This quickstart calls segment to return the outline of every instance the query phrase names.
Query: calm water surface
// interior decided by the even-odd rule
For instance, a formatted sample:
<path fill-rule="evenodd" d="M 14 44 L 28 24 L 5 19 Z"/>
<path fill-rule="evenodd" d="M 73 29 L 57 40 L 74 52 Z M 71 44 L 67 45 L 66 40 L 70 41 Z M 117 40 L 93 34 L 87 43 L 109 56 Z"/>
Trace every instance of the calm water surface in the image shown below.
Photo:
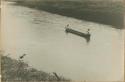
<path fill-rule="evenodd" d="M 25 53 L 27 55 L 24 59 L 25 62 L 29 63 L 29 65 L 35 68 L 48 72 L 57 72 L 58 74 L 74 80 L 104 80 L 108 81 L 113 80 L 115 81 L 124 79 L 123 78 L 123 62 L 124 58 L 123 53 L 124 53 L 123 48 L 124 30 L 120 30 L 112 28 L 111 27 L 113 26 L 104 25 L 91 22 L 83 21 L 68 17 L 58 15 L 49 13 L 44 11 L 35 10 L 30 8 L 20 6 L 16 6 L 12 5 L 13 3 L 4 2 L 2 6 L 2 32 L 3 48 L 6 54 L 12 54 L 8 56 L 10 56 L 17 59 L 19 56 Z M 81 37 L 71 34 L 66 35 L 64 27 L 68 24 L 70 24 L 70 28 L 72 28 L 78 30 L 82 32 L 86 32 L 87 29 L 90 28 L 91 38 L 90 42 L 86 43 L 85 39 Z"/>

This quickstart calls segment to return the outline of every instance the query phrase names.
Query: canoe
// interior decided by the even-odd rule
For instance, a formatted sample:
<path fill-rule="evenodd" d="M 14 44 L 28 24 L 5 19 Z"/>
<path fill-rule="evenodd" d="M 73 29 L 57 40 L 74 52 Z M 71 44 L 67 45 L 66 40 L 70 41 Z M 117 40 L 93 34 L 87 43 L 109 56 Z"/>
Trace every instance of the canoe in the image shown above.
<path fill-rule="evenodd" d="M 71 33 L 79 36 L 85 38 L 88 43 L 90 40 L 90 36 L 92 36 L 88 33 L 83 33 L 70 28 L 65 28 L 65 32 L 67 33 Z"/>

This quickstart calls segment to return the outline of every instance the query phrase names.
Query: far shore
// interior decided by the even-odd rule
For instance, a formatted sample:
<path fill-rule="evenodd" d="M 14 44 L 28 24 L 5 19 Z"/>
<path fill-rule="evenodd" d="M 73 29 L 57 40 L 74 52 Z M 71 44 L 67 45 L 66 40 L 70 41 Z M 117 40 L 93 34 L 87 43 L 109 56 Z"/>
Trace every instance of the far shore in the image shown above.
<path fill-rule="evenodd" d="M 61 0 L 39 0 L 35 1 L 29 0 L 23 0 L 25 1 L 21 0 L 23 1 L 16 1 L 17 3 L 15 4 L 24 6 L 37 9 L 42 10 L 53 13 L 58 14 L 65 16 L 67 16 L 83 20 L 95 22 L 108 25 L 112 25 L 113 28 L 122 29 L 124 29 L 124 9 L 125 7 L 124 7 L 122 2 L 101 1 L 90 1 L 92 0 L 88 1 L 86 0 L 82 1 L 82 0 L 77 1 Z"/>

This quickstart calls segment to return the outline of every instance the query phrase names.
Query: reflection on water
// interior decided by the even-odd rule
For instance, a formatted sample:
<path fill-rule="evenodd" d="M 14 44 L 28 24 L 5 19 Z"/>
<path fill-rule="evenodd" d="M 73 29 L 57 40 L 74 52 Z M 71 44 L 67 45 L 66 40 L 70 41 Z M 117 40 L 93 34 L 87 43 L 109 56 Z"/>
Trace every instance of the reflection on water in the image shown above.
<path fill-rule="evenodd" d="M 4 45 L 3 49 L 4 49 L 7 54 L 10 53 L 13 58 L 17 58 L 21 55 L 25 53 L 25 54 L 29 54 L 23 59 L 27 62 L 32 66 L 38 69 L 40 69 L 49 72 L 56 72 L 66 77 L 70 78 L 74 80 L 119 80 L 123 79 L 122 74 L 123 76 L 123 52 L 124 54 L 123 49 L 124 48 L 123 43 L 123 30 L 114 29 L 107 25 L 98 24 L 90 22 L 83 21 L 68 17 L 58 15 L 49 13 L 43 11 L 35 10 L 28 8 L 19 6 L 15 6 L 11 5 L 13 3 L 4 3 L 2 11 L 2 37 Z M 72 34 L 68 34 L 68 36 L 65 32 L 65 28 L 64 28 L 66 24 L 70 24 L 70 28 L 76 29 L 80 31 L 81 32 L 85 32 L 89 28 L 90 30 L 91 36 L 91 40 L 88 45 L 83 37 L 82 38 Z"/>

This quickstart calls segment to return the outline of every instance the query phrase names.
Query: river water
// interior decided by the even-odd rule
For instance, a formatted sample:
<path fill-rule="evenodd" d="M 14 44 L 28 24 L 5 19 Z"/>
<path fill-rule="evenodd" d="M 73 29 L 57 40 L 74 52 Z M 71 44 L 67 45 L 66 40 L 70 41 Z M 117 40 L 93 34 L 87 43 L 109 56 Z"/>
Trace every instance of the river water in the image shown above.
<path fill-rule="evenodd" d="M 28 56 L 25 56 L 24 61 L 28 63 L 31 66 L 40 70 L 42 70 L 48 72 L 57 72 L 57 74 L 64 76 L 73 80 L 77 80 L 100 81 L 104 80 L 105 81 L 111 81 L 123 80 L 123 74 L 124 70 L 123 65 L 124 57 L 123 53 L 124 53 L 123 47 L 124 49 L 124 41 L 123 43 L 124 35 L 124 30 L 120 30 L 118 29 L 112 28 L 112 26 L 95 23 L 76 19 L 64 16 L 62 16 L 50 13 L 29 8 L 26 7 L 13 5 L 13 3 L 7 2 L 3 2 L 2 7 L 2 27 L 1 29 L 2 33 L 3 49 L 6 54 L 6 55 L 10 54 L 9 56 L 16 59 L 21 55 L 25 53 Z M 85 39 L 81 37 L 71 34 L 66 34 L 65 32 L 65 28 L 64 28 L 67 24 L 71 25 L 68 27 L 78 30 L 82 32 L 86 32 L 86 31 L 89 27 L 91 35 L 91 39 L 89 43 L 86 43 Z"/>

